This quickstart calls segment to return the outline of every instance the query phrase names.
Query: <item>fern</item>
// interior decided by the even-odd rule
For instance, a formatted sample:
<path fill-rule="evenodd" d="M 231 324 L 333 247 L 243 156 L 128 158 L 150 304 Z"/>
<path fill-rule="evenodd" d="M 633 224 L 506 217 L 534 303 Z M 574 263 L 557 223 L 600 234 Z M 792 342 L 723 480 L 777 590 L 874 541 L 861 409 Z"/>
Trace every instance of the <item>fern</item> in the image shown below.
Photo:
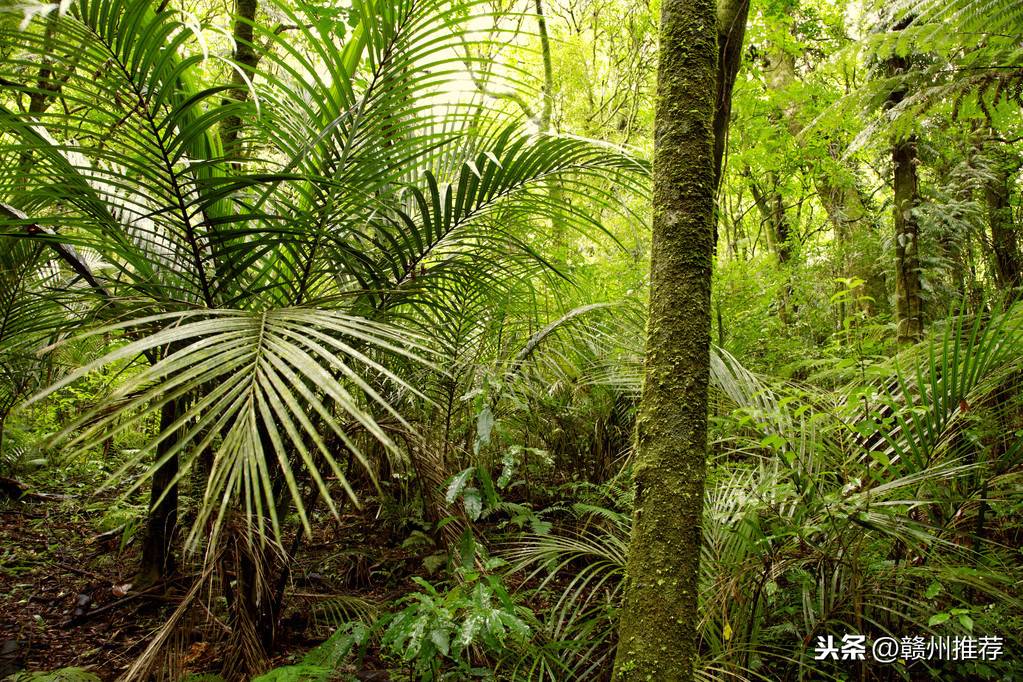
<path fill-rule="evenodd" d="M 958 32 L 965 34 L 1000 34 L 1023 35 L 1023 5 L 1016 0 L 901 0 L 896 6 L 898 14 L 912 19 L 912 23 L 918 26 L 945 26 L 955 26 Z"/>

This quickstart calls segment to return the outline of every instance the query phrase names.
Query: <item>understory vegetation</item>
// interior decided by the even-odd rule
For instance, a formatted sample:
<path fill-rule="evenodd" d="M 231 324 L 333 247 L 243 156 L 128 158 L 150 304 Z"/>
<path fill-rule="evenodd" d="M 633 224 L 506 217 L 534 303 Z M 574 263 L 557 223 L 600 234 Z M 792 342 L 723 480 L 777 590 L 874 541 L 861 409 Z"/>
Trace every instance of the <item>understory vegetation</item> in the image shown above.
<path fill-rule="evenodd" d="M 612 680 L 636 499 L 636 432 L 648 347 L 656 67 L 661 3 L 630 0 L 191 0 L 71 0 L 58 5 L 0 1 L 0 680 L 50 680 L 528 680 Z M 888 3 L 817 0 L 718 0 L 718 107 L 714 116 L 716 225 L 710 329 L 707 467 L 699 552 L 696 680 L 1013 680 L 1023 678 L 1023 301 L 1023 193 L 1023 8 L 1010 0 Z M 819 641 L 851 633 L 889 638 L 1001 638 L 998 657 L 900 656 L 888 663 L 819 656 Z"/>

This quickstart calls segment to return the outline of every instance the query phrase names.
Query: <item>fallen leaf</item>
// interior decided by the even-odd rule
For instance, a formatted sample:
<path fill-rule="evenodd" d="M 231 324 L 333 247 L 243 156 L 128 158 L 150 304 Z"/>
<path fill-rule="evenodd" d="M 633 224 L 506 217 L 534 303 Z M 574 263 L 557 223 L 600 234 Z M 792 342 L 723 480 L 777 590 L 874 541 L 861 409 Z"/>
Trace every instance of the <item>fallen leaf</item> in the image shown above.
<path fill-rule="evenodd" d="M 207 650 L 210 645 L 206 642 L 194 642 L 190 647 L 188 652 L 185 656 L 184 660 L 184 664 L 187 665 L 195 661 L 203 655 Z"/>

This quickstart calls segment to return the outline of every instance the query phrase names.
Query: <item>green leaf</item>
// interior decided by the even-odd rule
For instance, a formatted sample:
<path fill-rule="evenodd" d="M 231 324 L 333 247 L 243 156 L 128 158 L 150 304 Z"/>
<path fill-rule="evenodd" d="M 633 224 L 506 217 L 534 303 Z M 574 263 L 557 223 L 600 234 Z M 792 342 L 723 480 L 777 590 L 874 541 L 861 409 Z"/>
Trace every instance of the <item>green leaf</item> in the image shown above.
<path fill-rule="evenodd" d="M 477 418 L 476 438 L 473 447 L 474 454 L 478 454 L 481 447 L 489 443 L 492 431 L 496 421 L 493 413 L 487 404 L 479 414 Z"/>
<path fill-rule="evenodd" d="M 465 528 L 461 536 L 459 546 L 459 552 L 463 569 L 471 569 L 474 564 L 476 556 L 476 540 L 470 528 Z"/>
<path fill-rule="evenodd" d="M 474 487 L 468 487 L 463 490 L 463 503 L 467 516 L 474 521 L 479 519 L 482 513 L 483 507 L 483 501 L 479 490 Z"/>
<path fill-rule="evenodd" d="M 445 496 L 445 501 L 449 504 L 453 504 L 463 491 L 469 480 L 475 471 L 475 467 L 470 467 L 463 470 L 454 476 L 448 486 Z"/>
<path fill-rule="evenodd" d="M 442 655 L 448 656 L 449 652 L 450 638 L 450 634 L 446 628 L 436 627 L 431 630 L 430 637 L 431 642 L 435 645 Z"/>

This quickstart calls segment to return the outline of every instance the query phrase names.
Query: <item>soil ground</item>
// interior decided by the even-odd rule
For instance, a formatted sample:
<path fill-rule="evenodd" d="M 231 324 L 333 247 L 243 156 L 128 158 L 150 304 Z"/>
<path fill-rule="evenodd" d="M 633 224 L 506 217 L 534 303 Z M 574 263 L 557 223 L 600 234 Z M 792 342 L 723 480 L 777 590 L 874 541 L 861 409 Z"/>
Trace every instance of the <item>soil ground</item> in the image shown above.
<path fill-rule="evenodd" d="M 138 563 L 137 541 L 131 540 L 122 548 L 122 533 L 102 534 L 96 528 L 104 506 L 90 499 L 88 506 L 71 497 L 64 499 L 0 500 L 0 679 L 17 671 L 50 671 L 66 667 L 84 667 L 104 680 L 115 680 L 145 648 L 152 634 L 166 620 L 189 585 L 189 575 L 142 593 L 126 588 Z M 330 607 L 328 596 L 344 594 L 375 602 L 393 595 L 395 577 L 401 575 L 408 557 L 398 550 L 370 555 L 364 551 L 338 553 L 338 547 L 386 547 L 364 536 L 375 532 L 372 525 L 355 516 L 333 523 L 320 524 L 318 535 L 304 547 L 296 567 L 284 623 L 284 631 L 272 663 L 280 665 L 291 663 L 330 634 L 332 609 L 339 620 L 347 616 L 346 606 Z M 188 672 L 205 673 L 215 666 L 215 649 L 198 638 L 188 646 L 186 658 Z M 353 671 L 358 679 L 391 679 L 380 671 Z"/>
<path fill-rule="evenodd" d="M 98 533 L 88 516 L 72 510 L 67 501 L 6 502 L 0 512 L 0 616 L 1 677 L 21 669 L 40 671 L 72 666 L 87 667 L 104 679 L 113 679 L 143 646 L 149 633 L 159 622 L 161 608 L 141 597 L 115 596 L 115 587 L 130 582 L 135 558 L 132 551 L 118 552 L 119 537 L 90 542 Z"/>

